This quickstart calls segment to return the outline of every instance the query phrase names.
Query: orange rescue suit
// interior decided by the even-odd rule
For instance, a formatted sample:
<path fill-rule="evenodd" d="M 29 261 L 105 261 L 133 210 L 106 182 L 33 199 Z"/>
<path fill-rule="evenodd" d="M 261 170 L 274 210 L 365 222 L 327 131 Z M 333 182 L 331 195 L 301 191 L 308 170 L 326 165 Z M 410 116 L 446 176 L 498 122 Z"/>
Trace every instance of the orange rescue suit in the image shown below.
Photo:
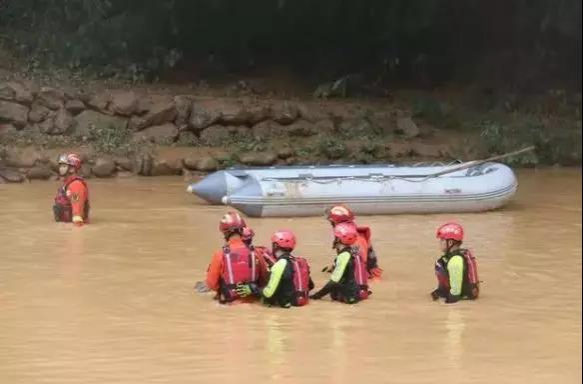
<path fill-rule="evenodd" d="M 87 185 L 84 179 L 79 176 L 71 175 L 65 179 L 62 187 L 58 190 L 53 207 L 54 215 L 56 221 L 65 222 L 72 222 L 77 225 L 81 225 L 88 222 L 90 206 L 89 201 L 89 194 Z"/>
<path fill-rule="evenodd" d="M 206 282 L 207 287 L 220 295 L 222 286 L 225 282 L 223 280 L 227 266 L 225 262 L 225 257 L 224 248 L 214 252 L 212 259 L 207 271 Z M 252 257 L 253 257 L 252 263 L 253 262 L 257 268 L 257 274 L 258 281 L 267 281 L 267 275 L 266 262 L 260 261 L 253 251 Z M 240 249 L 244 247 L 247 247 L 241 238 L 235 237 L 229 239 L 226 245 L 229 249 Z M 240 298 L 241 301 L 246 302 L 255 301 L 256 299 L 252 297 L 246 297 L 244 298 Z"/>

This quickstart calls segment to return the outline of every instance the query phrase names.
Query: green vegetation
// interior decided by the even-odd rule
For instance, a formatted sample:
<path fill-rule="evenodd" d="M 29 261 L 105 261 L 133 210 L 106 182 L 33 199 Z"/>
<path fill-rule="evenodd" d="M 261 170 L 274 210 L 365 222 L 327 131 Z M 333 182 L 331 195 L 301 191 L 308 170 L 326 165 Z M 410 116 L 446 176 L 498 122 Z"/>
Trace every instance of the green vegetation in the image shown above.
<path fill-rule="evenodd" d="M 242 136 L 230 138 L 229 143 L 225 143 L 225 146 L 233 148 L 238 152 L 261 152 L 267 150 L 267 141 L 262 138 L 258 138 L 248 135 L 240 135 Z"/>
<path fill-rule="evenodd" d="M 96 126 L 90 130 L 89 141 L 94 149 L 98 152 L 109 154 L 117 153 L 126 154 L 136 152 L 135 144 L 132 141 L 132 133 L 129 129 L 117 127 L 115 125 L 107 124 Z"/>
<path fill-rule="evenodd" d="M 30 129 L 32 130 L 25 130 L 6 133 L 2 135 L 0 146 L 13 147 L 36 146 L 42 148 L 57 148 L 73 146 L 84 146 L 88 144 L 80 138 L 75 138 L 70 136 L 58 135 L 49 135 L 42 133 L 38 130 Z"/>
<path fill-rule="evenodd" d="M 348 152 L 346 145 L 343 141 L 334 139 L 326 138 L 321 138 L 316 144 L 315 151 L 321 156 L 327 159 L 336 160 L 347 156 Z"/>
<path fill-rule="evenodd" d="M 390 159 L 390 148 L 389 146 L 378 141 L 372 140 L 374 141 L 366 141 L 360 144 L 357 152 L 363 154 L 364 160 L 368 162 L 374 161 L 376 159 Z"/>
<path fill-rule="evenodd" d="M 330 90 L 348 97 L 356 96 L 403 100 L 396 94 L 405 89 L 414 90 L 408 104 L 421 132 L 420 140 L 430 139 L 432 127 L 453 135 L 467 135 L 473 144 L 478 134 L 481 154 L 503 153 L 528 145 L 536 145 L 536 153 L 509 160 L 518 165 L 581 163 L 581 0 L 544 0 L 491 2 L 480 0 L 453 1 L 449 0 L 378 0 L 356 1 L 320 0 L 148 0 L 0 0 L 0 74 L 10 77 L 14 73 L 34 78 L 38 74 L 61 81 L 94 78 L 145 82 L 166 81 L 184 84 L 224 84 L 281 71 L 310 90 L 322 89 L 323 84 L 337 85 Z M 392 159 L 388 145 L 394 139 L 390 120 L 366 110 L 349 118 L 334 117 L 335 133 L 307 138 L 299 130 L 293 138 L 296 159 L 308 161 L 318 159 L 363 162 Z M 136 153 L 151 150 L 151 144 L 133 140 L 133 132 L 108 126 L 96 126 L 84 138 L 42 134 L 34 129 L 5 133 L 1 145 L 34 145 L 42 147 L 89 146 L 102 153 Z M 188 146 L 220 146 L 236 152 L 258 152 L 269 150 L 272 142 L 232 127 L 199 136 L 181 133 L 177 142 L 167 145 Z M 473 91 L 472 95 L 448 97 L 447 89 Z M 235 157 L 224 159 L 225 166 L 236 161 Z"/>
<path fill-rule="evenodd" d="M 523 117 L 506 122 L 494 121 L 484 121 L 479 124 L 481 129 L 480 138 L 481 149 L 483 153 L 492 154 L 501 154 L 532 145 L 536 148 L 536 152 L 531 152 L 511 158 L 507 161 L 512 165 L 525 166 L 533 166 L 539 164 L 552 164 L 575 165 L 581 163 L 581 130 L 576 127 L 559 127 L 563 124 L 573 124 L 572 122 L 560 121 L 553 121 L 553 125 L 558 125 L 558 132 L 552 132 L 549 128 L 544 126 L 542 121 L 535 117 Z"/>
<path fill-rule="evenodd" d="M 45 149 L 71 147 L 90 147 L 98 153 L 106 154 L 127 155 L 134 155 L 147 153 L 151 153 L 154 149 L 154 145 L 146 141 L 133 139 L 132 131 L 111 125 L 99 125 L 90 128 L 88 136 L 48 135 L 34 129 L 29 129 L 7 133 L 3 135 L 1 139 L 0 148 L 7 147 L 17 147 L 34 146 Z"/>
<path fill-rule="evenodd" d="M 450 129 L 459 129 L 461 126 L 461 122 L 456 112 L 451 105 L 445 102 L 441 102 L 430 97 L 420 97 L 415 99 L 413 106 L 413 110 L 414 116 L 423 119 L 437 128 Z"/>
<path fill-rule="evenodd" d="M 365 1 L 309 0 L 153 0 L 149 1 L 131 0 L 0 0 L 0 46 L 16 54 L 23 62 L 19 68 L 32 72 L 46 67 L 89 72 L 101 77 L 125 77 L 135 81 L 163 79 L 171 72 L 195 67 L 198 79 L 277 66 L 285 66 L 318 83 L 333 81 L 355 72 L 363 73 L 367 81 L 392 87 L 397 83 L 428 85 L 455 80 L 466 82 L 479 80 L 489 85 L 550 88 L 549 82 L 581 86 L 581 0 L 557 0 L 507 1 L 494 4 L 480 0 L 457 1 L 443 0 L 369 0 Z"/>
<path fill-rule="evenodd" d="M 217 161 L 220 169 L 223 169 L 235 166 L 239 164 L 239 162 L 237 154 L 233 152 L 234 153 L 229 153 L 221 157 L 216 158 Z"/>

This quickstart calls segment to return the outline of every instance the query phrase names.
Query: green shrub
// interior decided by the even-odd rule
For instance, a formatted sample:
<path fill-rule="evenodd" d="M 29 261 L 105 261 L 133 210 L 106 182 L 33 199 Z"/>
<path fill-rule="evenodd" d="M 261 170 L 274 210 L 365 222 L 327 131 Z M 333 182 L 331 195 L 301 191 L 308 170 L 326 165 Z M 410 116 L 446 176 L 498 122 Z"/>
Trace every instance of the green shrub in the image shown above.
<path fill-rule="evenodd" d="M 2 136 L 2 144 L 8 147 L 12 147 L 35 146 L 43 148 L 55 148 L 79 145 L 84 145 L 85 143 L 79 138 L 61 135 L 50 135 L 41 133 L 38 130 L 26 129 L 25 130 L 7 133 Z"/>
<path fill-rule="evenodd" d="M 298 158 L 301 159 L 305 159 L 310 157 L 314 154 L 315 150 L 314 146 L 310 145 L 306 145 L 295 149 L 295 153 Z"/>
<path fill-rule="evenodd" d="M 89 134 L 89 140 L 92 146 L 97 152 L 109 154 L 126 154 L 134 152 L 137 152 L 137 142 L 132 142 L 132 131 L 126 128 L 122 128 L 109 124 L 103 124 L 101 125 L 97 125 L 91 128 Z M 140 143 L 144 145 L 146 143 Z"/>
<path fill-rule="evenodd" d="M 504 124 L 500 122 L 492 121 L 483 121 L 478 124 L 480 128 L 480 150 L 490 155 L 502 154 L 514 151 L 521 148 L 534 145 L 537 151 L 528 152 L 522 155 L 512 157 L 505 160 L 509 165 L 533 166 L 539 164 L 539 159 L 537 155 L 538 151 L 545 141 L 542 126 L 534 121 L 530 121 L 527 123 Z"/>
<path fill-rule="evenodd" d="M 238 158 L 236 154 L 234 153 L 230 153 L 224 156 L 220 157 L 216 159 L 219 164 L 219 169 L 223 169 L 231 167 L 238 165 Z"/>
<path fill-rule="evenodd" d="M 338 140 L 324 138 L 317 141 L 317 151 L 319 155 L 323 156 L 328 159 L 336 160 L 346 156 L 348 154 L 348 150 L 346 146 L 342 141 Z"/>

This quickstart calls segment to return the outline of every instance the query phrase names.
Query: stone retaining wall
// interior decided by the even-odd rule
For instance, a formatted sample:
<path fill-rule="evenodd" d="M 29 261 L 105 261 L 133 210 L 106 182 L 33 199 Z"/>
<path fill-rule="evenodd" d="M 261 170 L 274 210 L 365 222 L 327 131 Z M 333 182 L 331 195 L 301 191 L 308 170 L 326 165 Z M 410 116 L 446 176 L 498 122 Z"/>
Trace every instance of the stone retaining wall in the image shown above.
<path fill-rule="evenodd" d="M 375 145 L 382 144 L 383 138 L 396 135 L 405 141 L 429 133 L 426 127 L 417 125 L 406 112 L 399 111 L 389 104 L 365 108 L 357 103 L 314 101 L 299 102 L 295 101 L 245 98 L 235 99 L 214 99 L 189 95 L 154 95 L 124 90 L 110 90 L 92 94 L 79 90 L 64 90 L 37 86 L 23 82 L 0 83 L 0 142 L 9 135 L 26 133 L 49 138 L 74 138 L 74 151 L 82 153 L 86 160 L 83 171 L 86 176 L 108 177 L 118 174 L 160 175 L 177 174 L 193 171 L 208 172 L 235 162 L 247 165 L 293 164 L 301 160 L 293 143 L 326 140 L 342 137 L 347 141 L 357 141 L 367 135 L 375 135 Z M 55 175 L 56 168 L 56 151 L 44 150 L 32 143 L 31 149 L 4 145 L 4 153 L 0 153 L 0 181 L 19 181 L 28 179 L 48 179 Z M 182 155 L 160 156 L 156 151 L 127 157 L 101 154 L 92 149 L 92 138 L 95 131 L 104 127 L 130 132 L 132 142 L 148 144 L 157 147 L 174 146 L 196 149 L 196 154 L 181 151 Z M 285 144 L 276 149 L 239 151 L 225 153 L 220 151 L 201 153 L 200 148 L 218 148 L 234 138 L 245 140 L 252 137 L 263 142 L 277 141 Z M 403 156 L 425 150 L 426 157 L 438 158 L 444 155 L 440 149 L 424 149 L 423 144 L 417 143 L 418 151 L 408 147 L 401 150 Z M 374 158 L 380 161 L 388 160 L 387 150 L 375 148 Z M 400 156 L 394 145 L 391 149 L 392 158 Z M 330 153 L 328 159 L 340 159 L 341 155 Z"/>

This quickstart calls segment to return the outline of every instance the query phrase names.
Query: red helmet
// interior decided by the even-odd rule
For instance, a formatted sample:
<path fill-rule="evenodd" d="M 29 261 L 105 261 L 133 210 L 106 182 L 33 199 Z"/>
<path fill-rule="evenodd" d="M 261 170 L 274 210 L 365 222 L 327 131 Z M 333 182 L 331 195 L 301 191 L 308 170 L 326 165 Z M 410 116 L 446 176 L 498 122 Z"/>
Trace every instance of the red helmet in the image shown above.
<path fill-rule="evenodd" d="M 81 162 L 82 164 L 80 157 L 76 154 L 70 153 L 72 154 L 63 154 L 59 155 L 58 160 L 58 164 L 65 164 L 71 167 L 76 171 L 78 171 L 81 167 Z"/>
<path fill-rule="evenodd" d="M 345 222 L 352 222 L 354 219 L 354 215 L 352 211 L 347 207 L 343 205 L 338 205 L 331 207 L 327 213 L 327 219 L 336 225 Z"/>
<path fill-rule="evenodd" d="M 219 225 L 219 230 L 224 234 L 238 231 L 242 231 L 246 224 L 244 220 L 238 213 L 234 212 L 227 212 L 222 218 Z"/>
<path fill-rule="evenodd" d="M 253 238 L 255 234 L 253 230 L 249 227 L 247 227 L 247 226 L 243 228 L 242 233 L 242 239 L 245 241 L 251 241 Z"/>
<path fill-rule="evenodd" d="M 355 225 L 351 223 L 346 222 L 338 224 L 334 228 L 334 235 L 337 240 L 341 243 L 345 245 L 351 245 L 355 243 L 357 239 L 358 235 L 357 229 Z"/>
<path fill-rule="evenodd" d="M 281 230 L 274 233 L 271 237 L 271 242 L 280 248 L 288 250 L 293 250 L 296 245 L 296 238 L 294 233 L 288 230 Z"/>
<path fill-rule="evenodd" d="M 462 226 L 456 223 L 451 222 L 443 225 L 438 228 L 436 237 L 443 240 L 449 240 L 462 241 L 464 236 L 464 230 Z"/>

